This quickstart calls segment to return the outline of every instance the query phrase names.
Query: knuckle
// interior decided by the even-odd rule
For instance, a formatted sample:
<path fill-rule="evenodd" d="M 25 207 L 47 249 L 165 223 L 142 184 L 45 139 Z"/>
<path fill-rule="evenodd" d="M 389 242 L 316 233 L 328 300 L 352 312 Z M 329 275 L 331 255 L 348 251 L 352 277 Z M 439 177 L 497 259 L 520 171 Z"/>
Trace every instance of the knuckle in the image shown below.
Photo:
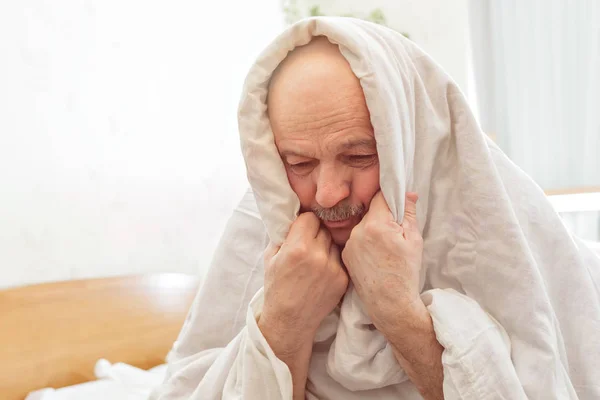
<path fill-rule="evenodd" d="M 380 224 L 376 221 L 374 221 L 370 220 L 365 223 L 363 229 L 365 235 L 369 237 L 378 237 L 381 233 L 381 228 Z"/>
<path fill-rule="evenodd" d="M 328 264 L 329 255 L 324 251 L 317 251 L 312 254 L 312 260 L 315 265 L 324 266 Z"/>
<path fill-rule="evenodd" d="M 295 244 L 288 249 L 287 254 L 288 257 L 290 261 L 295 262 L 299 262 L 303 260 L 307 257 L 308 251 L 306 244 L 305 244 L 301 242 Z"/>

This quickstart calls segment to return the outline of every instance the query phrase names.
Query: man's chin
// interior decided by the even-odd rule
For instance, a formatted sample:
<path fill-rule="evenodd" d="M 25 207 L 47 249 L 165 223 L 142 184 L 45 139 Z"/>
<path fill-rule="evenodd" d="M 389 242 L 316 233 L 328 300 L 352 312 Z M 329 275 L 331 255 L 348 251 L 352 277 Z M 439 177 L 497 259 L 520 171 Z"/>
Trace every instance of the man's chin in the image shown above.
<path fill-rule="evenodd" d="M 361 217 L 356 216 L 352 217 L 350 221 L 346 221 L 339 223 L 331 223 L 325 222 L 324 225 L 327 228 L 331 235 L 333 242 L 341 248 L 343 248 L 350 237 L 352 231 L 355 226 L 360 223 Z M 340 224 L 342 226 L 335 226 Z"/>
<path fill-rule="evenodd" d="M 352 229 L 350 228 L 337 229 L 333 228 L 335 229 L 329 229 L 333 242 L 341 248 L 345 245 L 350 236 Z"/>

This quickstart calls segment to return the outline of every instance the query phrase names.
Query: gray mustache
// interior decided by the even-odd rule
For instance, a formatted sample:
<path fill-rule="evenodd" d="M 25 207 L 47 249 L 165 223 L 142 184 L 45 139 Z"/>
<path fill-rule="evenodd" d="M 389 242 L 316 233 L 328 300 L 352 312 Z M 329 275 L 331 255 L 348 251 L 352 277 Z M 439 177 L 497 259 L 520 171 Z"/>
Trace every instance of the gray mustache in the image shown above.
<path fill-rule="evenodd" d="M 361 216 L 364 212 L 364 207 L 360 205 L 341 204 L 331 208 L 312 207 L 312 211 L 320 220 L 325 221 L 340 221 L 348 219 L 355 216 Z"/>

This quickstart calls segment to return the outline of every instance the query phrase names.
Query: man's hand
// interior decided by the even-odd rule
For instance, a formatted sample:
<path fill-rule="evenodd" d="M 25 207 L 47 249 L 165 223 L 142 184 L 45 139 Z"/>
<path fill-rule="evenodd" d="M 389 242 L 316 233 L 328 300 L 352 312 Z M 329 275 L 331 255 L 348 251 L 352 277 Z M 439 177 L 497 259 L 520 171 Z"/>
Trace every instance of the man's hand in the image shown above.
<path fill-rule="evenodd" d="M 280 248 L 270 246 L 265 255 L 265 291 L 263 311 L 260 320 L 263 324 L 271 324 L 279 331 L 299 340 L 313 340 L 320 323 L 336 306 L 347 289 L 348 277 L 341 264 L 339 249 L 334 244 L 328 231 L 320 226 L 320 221 L 311 211 L 300 215 L 293 224 L 285 241 Z"/>
<path fill-rule="evenodd" d="M 347 289 L 348 277 L 342 266 L 339 250 L 332 240 L 328 231 L 320 226 L 320 221 L 311 211 L 300 215 L 293 224 L 284 243 L 280 247 L 270 246 L 265 254 L 264 304 L 262 313 L 258 321 L 258 326 L 277 357 L 287 364 L 291 372 L 294 389 L 294 399 L 304 399 L 304 392 L 314 337 L 321 322 L 337 305 Z"/>
<path fill-rule="evenodd" d="M 342 254 L 343 261 L 348 270 L 352 281 L 376 328 L 384 334 L 399 323 L 398 319 L 408 315 L 420 301 L 420 291 L 419 282 L 423 245 L 416 218 L 416 207 L 417 195 L 409 192 L 406 198 L 405 213 L 402 225 L 395 222 L 382 194 L 378 192 L 371 201 L 369 209 L 362 221 L 354 228 Z"/>
<path fill-rule="evenodd" d="M 419 282 L 422 259 L 423 241 L 418 228 L 416 210 L 417 194 L 407 193 L 404 218 L 401 226 L 395 222 L 381 191 L 372 198 L 369 210 L 361 222 L 354 228 L 342 254 L 342 257 L 353 283 L 375 326 L 388 340 L 399 363 L 425 399 L 443 399 L 443 370 L 441 359 L 443 348 L 437 340 L 429 312 L 421 300 Z"/>

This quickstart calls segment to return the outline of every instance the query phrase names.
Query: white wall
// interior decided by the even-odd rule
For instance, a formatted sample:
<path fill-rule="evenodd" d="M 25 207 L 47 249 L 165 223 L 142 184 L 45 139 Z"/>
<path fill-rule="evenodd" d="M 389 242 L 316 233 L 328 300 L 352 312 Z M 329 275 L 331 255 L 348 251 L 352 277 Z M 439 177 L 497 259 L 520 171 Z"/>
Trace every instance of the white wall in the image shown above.
<path fill-rule="evenodd" d="M 368 0 L 297 0 L 301 13 L 306 14 L 312 5 L 319 5 L 322 13 L 326 15 L 339 15 L 351 13 L 358 16 L 367 14 L 371 11 L 378 8 L 384 12 L 388 26 L 399 31 L 408 33 L 411 39 L 434 58 L 453 78 L 466 94 L 467 92 L 468 26 L 468 0 Z"/>
<path fill-rule="evenodd" d="M 74 278 L 158 271 L 203 272 L 225 221 L 245 188 L 245 172 L 238 145 L 235 112 L 244 75 L 256 55 L 282 26 L 279 0 L 210 2 L 186 1 L 171 2 L 122 0 L 75 2 L 28 1 L 0 2 L 0 287 Z"/>

